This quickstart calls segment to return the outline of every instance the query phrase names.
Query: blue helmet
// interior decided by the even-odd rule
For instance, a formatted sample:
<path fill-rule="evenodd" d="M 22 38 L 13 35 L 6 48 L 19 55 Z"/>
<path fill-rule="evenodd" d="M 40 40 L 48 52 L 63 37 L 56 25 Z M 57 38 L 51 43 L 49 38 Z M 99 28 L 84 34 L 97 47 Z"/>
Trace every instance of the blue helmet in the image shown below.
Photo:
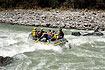
<path fill-rule="evenodd" d="M 55 30 L 51 30 L 54 32 L 55 32 Z"/>
<path fill-rule="evenodd" d="M 56 34 L 56 32 L 53 33 Z"/>

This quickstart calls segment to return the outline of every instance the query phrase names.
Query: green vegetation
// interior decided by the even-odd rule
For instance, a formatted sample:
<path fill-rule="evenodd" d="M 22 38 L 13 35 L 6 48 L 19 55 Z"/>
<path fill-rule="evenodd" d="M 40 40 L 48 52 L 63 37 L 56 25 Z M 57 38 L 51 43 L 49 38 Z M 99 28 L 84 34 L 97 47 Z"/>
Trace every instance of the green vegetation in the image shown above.
<path fill-rule="evenodd" d="M 0 0 L 0 8 L 4 8 L 8 9 L 9 8 L 25 8 L 23 9 L 31 8 L 29 9 L 36 8 L 40 8 L 38 7 L 43 8 L 59 8 L 63 7 L 68 8 L 72 8 L 85 9 L 83 8 L 92 9 L 105 9 L 105 0 Z"/>

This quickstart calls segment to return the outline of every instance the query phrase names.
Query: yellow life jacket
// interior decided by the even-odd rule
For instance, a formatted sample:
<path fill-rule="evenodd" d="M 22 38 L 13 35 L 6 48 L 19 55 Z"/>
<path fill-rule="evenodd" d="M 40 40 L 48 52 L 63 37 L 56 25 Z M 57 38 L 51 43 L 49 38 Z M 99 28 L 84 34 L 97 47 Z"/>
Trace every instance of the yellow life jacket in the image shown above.
<path fill-rule="evenodd" d="M 32 32 L 32 36 L 35 36 L 36 34 L 36 30 L 33 30 Z"/>
<path fill-rule="evenodd" d="M 53 34 L 55 35 L 51 38 L 53 39 L 57 39 L 57 34 Z"/>

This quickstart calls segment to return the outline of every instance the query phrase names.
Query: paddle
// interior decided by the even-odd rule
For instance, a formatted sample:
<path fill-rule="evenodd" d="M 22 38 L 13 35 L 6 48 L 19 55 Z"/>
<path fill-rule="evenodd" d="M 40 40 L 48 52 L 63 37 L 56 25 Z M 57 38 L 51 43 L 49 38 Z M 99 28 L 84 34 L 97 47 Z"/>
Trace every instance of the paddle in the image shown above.
<path fill-rule="evenodd" d="M 39 39 L 38 39 L 34 42 L 37 43 L 39 42 Z"/>
<path fill-rule="evenodd" d="M 53 44 L 53 46 L 59 45 L 60 44 L 66 42 L 66 40 Z"/>
<path fill-rule="evenodd" d="M 45 44 L 49 45 L 50 41 L 50 40 Z"/>
<path fill-rule="evenodd" d="M 48 46 L 50 42 L 48 42 L 46 43 Z"/>

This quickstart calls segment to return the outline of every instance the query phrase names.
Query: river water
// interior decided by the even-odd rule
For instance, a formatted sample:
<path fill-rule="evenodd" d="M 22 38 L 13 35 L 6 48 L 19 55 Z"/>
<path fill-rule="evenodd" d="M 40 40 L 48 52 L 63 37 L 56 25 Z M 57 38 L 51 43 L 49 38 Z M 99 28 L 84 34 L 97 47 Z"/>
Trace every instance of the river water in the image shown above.
<path fill-rule="evenodd" d="M 0 23 L 0 56 L 9 56 L 14 58 L 13 62 L 5 67 L 1 67 L 0 70 L 105 70 L 105 35 L 104 36 L 77 36 L 79 37 L 73 36 L 72 37 L 71 32 L 75 31 L 79 31 L 82 33 L 87 32 L 91 32 L 93 31 L 79 30 L 67 29 L 63 29 L 63 30 L 65 34 L 65 39 L 66 37 L 69 42 L 66 45 L 61 47 L 59 46 L 46 45 L 42 43 L 39 43 L 35 44 L 35 42 L 29 39 L 28 36 L 33 28 L 35 27 L 31 26 L 27 26 L 17 25 L 13 25 L 2 23 Z M 46 30 L 50 29 L 59 30 L 56 28 L 48 28 L 42 27 Z M 104 35 L 105 33 L 105 32 L 104 33 L 103 31 Z"/>

